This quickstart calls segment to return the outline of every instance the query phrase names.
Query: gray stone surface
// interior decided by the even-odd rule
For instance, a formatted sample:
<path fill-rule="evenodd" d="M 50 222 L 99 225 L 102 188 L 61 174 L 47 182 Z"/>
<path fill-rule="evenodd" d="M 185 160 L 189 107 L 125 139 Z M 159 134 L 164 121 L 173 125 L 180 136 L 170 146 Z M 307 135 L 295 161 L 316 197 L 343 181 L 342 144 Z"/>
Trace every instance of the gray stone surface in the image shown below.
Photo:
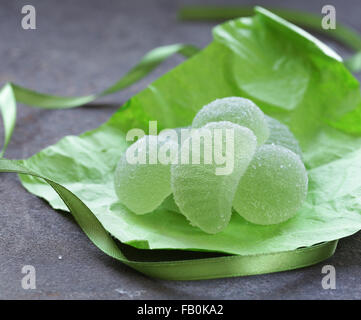
<path fill-rule="evenodd" d="M 303 269 L 275 274 L 203 281 L 163 281 L 149 278 L 106 256 L 91 243 L 67 214 L 54 211 L 43 201 L 25 191 L 14 174 L 0 174 L 0 299 L 217 299 L 361 299 L 361 233 L 340 241 L 335 257 L 320 264 Z M 50 0 L 24 1 L 2 0 L 0 6 L 0 55 L 1 59 L 0 84 L 10 81 L 44 92 L 63 95 L 79 95 L 100 91 L 115 81 L 135 63 L 147 51 L 157 46 L 179 42 L 190 43 L 204 46 L 211 41 L 211 27 L 216 23 L 194 22 L 179 22 L 176 17 L 177 8 L 192 1 L 121 1 L 117 0 L 99 1 L 58 1 Z M 93 104 L 72 110 L 60 110 L 48 111 L 19 106 L 18 120 L 14 136 L 7 153 L 8 158 L 20 158 L 27 157 L 56 142 L 65 135 L 77 134 L 96 127 L 107 119 L 123 102 L 173 66 L 182 61 L 181 57 L 173 57 L 154 73 L 128 90 L 100 100 Z M 331 2 L 337 8 L 337 18 L 361 31 L 361 1 L 260 1 L 256 3 L 297 8 L 319 13 L 323 5 Z M 21 27 L 21 7 L 25 4 L 34 4 L 37 10 L 37 29 L 25 31 Z M 321 286 L 321 267 L 326 264 L 335 265 L 337 273 L 337 290 L 323 290 Z M 28 264 L 35 265 L 37 274 L 37 290 L 23 290 L 21 286 L 21 267 Z M 255 1 L 235 1 L 207 1 L 213 4 L 251 4 Z M 349 54 L 341 46 L 331 43 L 344 55 Z M 199 4 L 206 1 L 193 1 Z"/>

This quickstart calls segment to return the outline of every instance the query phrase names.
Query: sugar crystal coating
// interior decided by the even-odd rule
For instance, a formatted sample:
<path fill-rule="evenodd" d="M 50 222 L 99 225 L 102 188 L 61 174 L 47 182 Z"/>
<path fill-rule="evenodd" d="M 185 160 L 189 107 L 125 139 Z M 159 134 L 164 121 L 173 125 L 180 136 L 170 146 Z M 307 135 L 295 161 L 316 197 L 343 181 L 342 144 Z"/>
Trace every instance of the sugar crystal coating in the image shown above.
<path fill-rule="evenodd" d="M 166 147 L 165 142 L 157 139 L 157 136 L 145 136 L 133 144 L 124 152 L 119 161 L 115 173 L 115 178 L 114 182 L 116 194 L 121 202 L 136 214 L 144 214 L 153 211 L 162 203 L 165 198 L 171 194 L 170 177 L 170 163 L 166 164 L 160 163 L 158 159 L 155 159 L 154 151 L 156 150 L 159 155 L 162 147 Z M 127 152 L 133 153 L 141 160 L 146 160 L 146 163 L 129 163 L 127 156 Z M 167 140 L 167 146 L 175 152 L 178 153 L 178 146 L 174 141 Z M 149 163 L 151 159 L 156 160 L 156 163 Z M 153 158 L 149 155 L 153 152 Z"/>
<path fill-rule="evenodd" d="M 235 210 L 246 220 L 256 224 L 267 225 L 280 223 L 285 221 L 294 216 L 300 208 L 307 196 L 308 179 L 306 170 L 299 156 L 293 152 L 281 146 L 271 145 L 262 145 L 256 152 L 245 173 L 241 179 L 237 189 L 233 204 Z"/>
<path fill-rule="evenodd" d="M 270 132 L 270 135 L 268 139 L 265 143 L 268 144 L 273 144 L 283 146 L 299 155 L 302 158 L 302 153 L 301 149 L 297 140 L 293 134 L 287 126 L 277 120 L 266 115 L 266 118 Z"/>
<path fill-rule="evenodd" d="M 257 141 L 255 136 L 251 130 L 228 121 L 223 121 L 219 122 L 212 122 L 197 130 L 182 144 L 181 152 L 190 153 L 193 158 L 196 152 L 192 148 L 193 143 L 195 143 L 196 135 L 211 131 L 213 139 L 215 136 L 215 129 L 221 129 L 222 135 L 221 144 L 224 151 L 227 143 L 234 146 L 234 152 L 230 158 L 232 159 L 234 164 L 233 169 L 229 174 L 221 175 L 214 174 L 218 164 L 214 160 L 209 164 L 205 163 L 204 155 L 210 146 L 203 141 L 200 148 L 201 152 L 201 162 L 198 164 L 193 164 L 191 160 L 189 164 L 176 164 L 171 166 L 171 186 L 175 201 L 182 214 L 190 221 L 191 225 L 196 226 L 207 233 L 213 234 L 221 231 L 228 225 L 231 215 L 233 199 L 240 179 L 252 158 L 256 149 Z M 233 138 L 226 135 L 226 129 L 230 129 L 234 134 Z M 215 142 L 211 147 L 215 150 Z"/>
<path fill-rule="evenodd" d="M 226 97 L 228 98 L 217 99 L 206 105 L 198 112 L 193 120 L 192 126 L 195 128 L 200 128 L 209 122 L 224 121 L 229 121 L 248 128 L 253 131 L 257 139 L 258 145 L 262 145 L 269 137 L 269 129 L 263 113 L 259 107 L 251 101 L 247 99 L 239 97 Z"/>

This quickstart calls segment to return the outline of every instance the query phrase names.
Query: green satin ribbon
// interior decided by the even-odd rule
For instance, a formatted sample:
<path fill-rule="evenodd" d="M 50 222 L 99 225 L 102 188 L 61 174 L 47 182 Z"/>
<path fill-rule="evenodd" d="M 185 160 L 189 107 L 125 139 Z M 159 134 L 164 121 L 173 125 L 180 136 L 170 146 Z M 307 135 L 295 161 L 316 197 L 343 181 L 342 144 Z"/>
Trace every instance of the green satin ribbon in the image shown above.
<path fill-rule="evenodd" d="M 52 180 L 35 172 L 28 169 L 21 165 L 21 161 L 4 159 L 0 159 L 0 172 L 14 172 L 20 174 L 27 174 L 44 179 L 57 193 L 64 202 L 80 227 L 92 242 L 101 250 L 108 255 L 145 274 L 157 278 L 172 280 L 196 280 L 229 277 L 251 275 L 289 270 L 308 266 L 324 260 L 328 258 L 334 254 L 337 244 L 337 240 L 291 251 L 278 252 L 266 254 L 250 255 L 241 256 L 239 255 L 227 255 L 219 257 L 168 261 L 155 261 L 149 262 L 137 261 L 128 259 L 110 235 L 103 227 L 99 221 L 87 206 L 74 194 L 66 188 Z"/>
<path fill-rule="evenodd" d="M 191 258 L 191 252 L 187 259 L 166 261 L 156 255 L 156 250 L 146 250 L 153 256 L 152 261 L 142 261 L 142 259 L 129 258 L 126 253 L 103 227 L 91 210 L 74 194 L 66 188 L 50 178 L 43 176 L 24 167 L 20 161 L 1 158 L 0 163 L 0 172 L 12 172 L 31 175 L 44 179 L 58 194 L 62 199 L 83 231 L 98 248 L 110 256 L 149 276 L 174 280 L 191 280 L 250 275 L 283 271 L 308 266 L 324 260 L 333 255 L 337 245 L 337 240 L 323 243 L 309 247 L 288 251 L 265 254 L 243 256 L 235 255 L 226 255 L 208 258 Z M 99 97 L 119 91 L 138 81 L 154 69 L 163 61 L 175 53 L 179 53 L 186 57 L 190 57 L 200 50 L 192 45 L 176 44 L 154 49 L 145 55 L 138 64 L 116 83 L 100 93 L 81 97 L 65 97 L 55 96 L 39 93 L 11 83 L 6 84 L 0 91 L 0 111 L 3 117 L 4 129 L 4 143 L 0 155 L 3 155 L 10 141 L 14 129 L 16 118 L 16 103 L 20 102 L 26 105 L 49 109 L 62 109 L 76 107 L 93 101 Z M 182 19 L 223 19 L 254 14 L 252 8 L 183 8 L 180 14 Z M 327 35 L 331 36 L 359 52 L 350 59 L 346 60 L 345 64 L 350 70 L 355 72 L 361 70 L 361 40 L 358 34 L 349 28 L 338 24 L 336 30 L 327 30 Z M 281 10 L 275 9 L 275 13 L 291 21 L 321 32 L 326 32 L 320 26 L 320 16 L 287 10 Z M 172 257 L 171 251 L 166 251 Z M 205 252 L 202 256 L 208 256 Z"/>

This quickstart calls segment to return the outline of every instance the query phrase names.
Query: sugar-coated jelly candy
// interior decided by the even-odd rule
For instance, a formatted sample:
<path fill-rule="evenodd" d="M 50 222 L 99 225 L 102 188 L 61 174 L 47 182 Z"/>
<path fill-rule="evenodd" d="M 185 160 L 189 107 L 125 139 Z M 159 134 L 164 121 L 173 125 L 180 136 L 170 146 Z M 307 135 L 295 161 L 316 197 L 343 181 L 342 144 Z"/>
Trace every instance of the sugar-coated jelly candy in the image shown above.
<path fill-rule="evenodd" d="M 248 128 L 253 131 L 257 139 L 257 142 L 260 147 L 269 137 L 269 129 L 264 114 L 260 108 L 255 104 L 251 100 L 239 97 L 226 97 L 228 98 L 217 99 L 206 105 L 198 112 L 193 120 L 192 127 L 197 128 L 202 127 L 209 122 L 224 121 L 229 121 Z"/>
<path fill-rule="evenodd" d="M 280 223 L 287 220 L 295 215 L 302 205 L 307 195 L 308 179 L 306 170 L 299 156 L 288 149 L 281 146 L 271 145 L 262 145 L 256 152 L 246 171 L 242 177 L 238 186 L 233 204 L 234 209 L 244 218 L 248 221 L 256 224 L 267 225 Z"/>
<path fill-rule="evenodd" d="M 123 154 L 120 159 L 115 172 L 115 179 L 114 181 L 116 194 L 121 202 L 136 214 L 144 214 L 155 210 L 171 192 L 170 179 L 170 167 L 171 163 L 178 153 L 178 144 L 170 139 L 164 141 L 158 140 L 158 136 L 144 136 L 129 147 Z"/>
<path fill-rule="evenodd" d="M 293 134 L 287 126 L 277 120 L 266 115 L 266 119 L 269 127 L 270 135 L 268 139 L 265 143 L 268 144 L 273 144 L 283 146 L 299 155 L 302 158 L 302 153 L 301 149 L 297 140 Z"/>
<path fill-rule="evenodd" d="M 189 138 L 184 141 L 181 148 L 181 157 L 188 155 L 189 164 L 182 162 L 171 166 L 171 186 L 175 201 L 181 212 L 190 222 L 194 226 L 198 227 L 205 232 L 212 234 L 222 231 L 228 224 L 231 216 L 233 199 L 240 179 L 252 158 L 256 149 L 257 143 L 256 137 L 251 130 L 228 121 L 222 121 L 208 123 L 203 127 L 193 132 Z M 210 162 L 209 155 L 214 154 Z M 198 137 L 207 137 L 201 139 Z"/>

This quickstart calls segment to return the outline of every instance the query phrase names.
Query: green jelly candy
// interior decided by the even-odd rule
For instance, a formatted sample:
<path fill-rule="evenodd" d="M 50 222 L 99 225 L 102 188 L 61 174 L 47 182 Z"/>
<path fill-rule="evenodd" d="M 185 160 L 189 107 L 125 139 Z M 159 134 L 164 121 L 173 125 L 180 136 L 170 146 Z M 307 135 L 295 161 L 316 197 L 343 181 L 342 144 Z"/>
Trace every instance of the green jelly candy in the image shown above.
<path fill-rule="evenodd" d="M 266 144 L 272 144 L 279 145 L 285 147 L 290 150 L 302 157 L 302 153 L 301 149 L 297 140 L 287 126 L 283 124 L 277 120 L 266 115 L 266 118 L 270 132 L 270 136 L 266 142 Z"/>
<path fill-rule="evenodd" d="M 171 166 L 171 186 L 175 202 L 184 216 L 195 226 L 207 233 L 213 234 L 221 231 L 228 225 L 231 215 L 233 199 L 239 182 L 242 175 L 245 171 L 255 152 L 258 140 L 250 129 L 227 121 L 209 123 L 203 127 L 194 131 L 190 137 L 183 142 L 180 154 L 181 161 L 177 164 Z M 184 159 L 188 159 L 190 164 L 185 164 Z M 200 136 L 207 137 L 199 140 Z M 210 160 L 209 154 L 213 155 Z M 187 153 L 191 156 L 186 157 Z"/>
<path fill-rule="evenodd" d="M 247 99 L 239 97 L 228 97 L 226 98 L 218 99 L 206 105 L 198 112 L 193 120 L 192 127 L 197 128 L 202 127 L 209 122 L 224 121 L 229 121 L 248 128 L 251 129 L 257 138 L 258 146 L 262 145 L 269 137 L 269 129 L 263 113 L 259 107 L 251 101 Z"/>
<path fill-rule="evenodd" d="M 115 179 L 114 181 L 116 193 L 120 201 L 132 211 L 137 214 L 144 214 L 155 210 L 171 192 L 170 179 L 170 164 L 176 159 L 178 152 L 178 144 L 171 140 L 163 141 L 158 140 L 158 136 L 144 136 L 129 147 L 123 154 L 120 159 L 115 172 Z"/>
<path fill-rule="evenodd" d="M 233 203 L 234 209 L 246 220 L 256 224 L 267 225 L 280 223 L 287 220 L 295 215 L 302 205 L 306 198 L 308 185 L 308 179 L 306 170 L 299 156 L 293 152 L 281 146 L 271 145 L 263 145 L 258 149 L 247 170 L 241 179 Z"/>

